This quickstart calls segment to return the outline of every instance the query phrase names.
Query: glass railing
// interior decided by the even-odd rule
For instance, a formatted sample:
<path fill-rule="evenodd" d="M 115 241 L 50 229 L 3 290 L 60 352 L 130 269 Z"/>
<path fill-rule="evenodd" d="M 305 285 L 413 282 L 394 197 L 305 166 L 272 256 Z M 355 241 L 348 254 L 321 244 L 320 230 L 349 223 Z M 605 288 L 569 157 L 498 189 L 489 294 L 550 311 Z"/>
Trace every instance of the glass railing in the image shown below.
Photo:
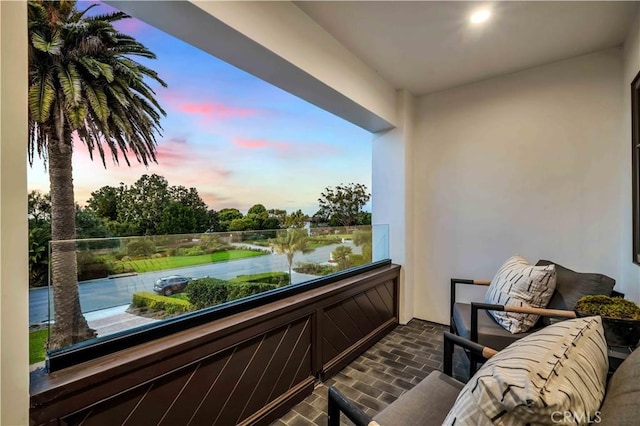
<path fill-rule="evenodd" d="M 316 228 L 133 237 L 50 242 L 49 286 L 30 290 L 30 322 L 34 328 L 49 331 L 48 349 L 64 348 L 87 340 L 133 329 L 180 315 L 311 280 L 389 258 L 388 225 Z"/>

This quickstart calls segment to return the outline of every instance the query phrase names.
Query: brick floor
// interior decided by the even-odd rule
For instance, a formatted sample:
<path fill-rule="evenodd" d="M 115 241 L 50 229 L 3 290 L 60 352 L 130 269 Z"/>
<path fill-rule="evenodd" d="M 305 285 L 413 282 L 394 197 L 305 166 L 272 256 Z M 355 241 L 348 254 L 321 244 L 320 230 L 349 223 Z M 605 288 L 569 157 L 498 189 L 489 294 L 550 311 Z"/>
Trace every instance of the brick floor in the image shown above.
<path fill-rule="evenodd" d="M 327 425 L 327 386 L 334 386 L 359 406 L 367 414 L 372 417 L 418 383 L 432 371 L 442 369 L 442 331 L 448 331 L 448 327 L 441 325 L 415 319 L 404 325 L 400 325 L 341 371 L 325 382 L 317 385 L 312 395 L 294 407 L 280 419 L 273 423 L 274 426 L 293 425 Z M 463 372 L 468 370 L 468 364 L 462 352 L 456 352 L 454 359 L 454 375 L 462 380 L 466 379 Z M 348 425 L 353 424 L 343 417 L 342 424 Z"/>

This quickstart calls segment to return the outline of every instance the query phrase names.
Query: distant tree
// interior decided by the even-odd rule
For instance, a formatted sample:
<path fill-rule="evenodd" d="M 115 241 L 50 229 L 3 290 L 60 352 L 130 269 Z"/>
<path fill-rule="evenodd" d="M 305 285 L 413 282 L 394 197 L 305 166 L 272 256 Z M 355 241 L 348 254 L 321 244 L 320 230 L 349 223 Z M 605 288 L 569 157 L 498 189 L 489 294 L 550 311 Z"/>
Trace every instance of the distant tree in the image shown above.
<path fill-rule="evenodd" d="M 159 234 L 185 234 L 190 233 L 201 232 L 203 231 L 196 231 L 197 225 L 193 208 L 176 201 L 169 201 L 162 211 L 161 217 L 156 229 Z"/>
<path fill-rule="evenodd" d="M 308 217 L 299 209 L 298 210 L 287 215 L 285 220 L 284 227 L 289 228 L 303 228 Z"/>
<path fill-rule="evenodd" d="M 260 204 L 256 204 L 249 209 L 245 218 L 247 220 L 245 229 L 252 230 L 256 230 L 267 229 L 265 226 L 265 222 L 269 217 L 267 210 L 264 205 Z"/>
<path fill-rule="evenodd" d="M 310 253 L 315 250 L 309 246 L 309 239 L 305 231 L 301 229 L 287 229 L 289 230 L 279 232 L 277 238 L 271 241 L 271 245 L 277 253 L 286 255 L 289 268 L 289 283 L 291 283 L 291 279 L 293 260 L 296 253 L 299 252 L 306 254 Z"/>
<path fill-rule="evenodd" d="M 160 175 L 154 174 L 150 175 L 144 174 L 132 185 L 124 193 L 122 199 L 122 207 L 118 209 L 118 222 L 133 223 L 139 231 L 141 235 L 154 235 L 158 233 L 157 227 L 160 223 L 162 218 L 162 212 L 171 199 L 169 191 L 169 185 L 166 179 Z"/>
<path fill-rule="evenodd" d="M 109 231 L 102 220 L 90 209 L 81 207 L 76 204 L 76 236 L 78 239 L 99 238 L 109 237 L 110 235 Z"/>
<path fill-rule="evenodd" d="M 193 225 L 188 232 L 200 233 L 206 231 L 210 228 L 212 223 L 208 208 L 206 204 L 199 194 L 196 188 L 186 188 L 182 186 L 173 186 L 168 189 L 172 200 L 188 208 L 185 212 L 190 216 L 193 223 Z M 165 233 L 176 233 L 169 230 Z"/>
<path fill-rule="evenodd" d="M 226 208 L 221 210 L 217 212 L 219 230 L 223 232 L 228 230 L 229 226 L 234 219 L 242 219 L 243 215 L 238 209 L 232 208 Z"/>
<path fill-rule="evenodd" d="M 268 229 L 273 229 L 280 228 L 284 227 L 287 214 L 286 210 L 280 209 L 269 209 L 268 212 L 268 218 L 273 220 L 274 219 L 277 221 L 278 225 L 277 227 L 267 228 Z"/>
<path fill-rule="evenodd" d="M 260 204 L 256 204 L 250 208 L 247 213 L 247 214 L 264 215 L 268 215 L 267 209 L 266 209 L 264 205 Z"/>
<path fill-rule="evenodd" d="M 361 211 L 357 216 L 356 223 L 358 225 L 371 225 L 372 221 L 372 213 L 370 212 Z"/>
<path fill-rule="evenodd" d="M 209 228 L 206 232 L 217 232 L 221 231 L 219 224 L 218 213 L 218 212 L 212 209 L 211 209 L 206 213 L 208 214 Z"/>
<path fill-rule="evenodd" d="M 51 196 L 47 193 L 44 194 L 38 191 L 32 191 L 28 193 L 28 216 L 30 221 L 38 225 L 45 223 L 50 227 L 51 213 Z"/>
<path fill-rule="evenodd" d="M 260 229 L 258 223 L 251 217 L 248 215 L 242 218 L 237 218 L 232 220 L 227 228 L 228 231 L 244 231 L 251 230 Z"/>
<path fill-rule="evenodd" d="M 120 187 L 104 186 L 97 190 L 91 193 L 91 197 L 87 202 L 87 206 L 93 210 L 99 217 L 114 221 L 118 219 L 118 211 L 121 207 L 123 193 L 126 191 L 125 185 L 121 182 Z"/>
<path fill-rule="evenodd" d="M 316 216 L 328 219 L 330 224 L 346 226 L 356 225 L 359 214 L 364 206 L 369 200 L 371 196 L 367 191 L 367 187 L 362 184 L 351 183 L 346 185 L 342 184 L 334 188 L 328 187 L 322 192 L 318 200 L 320 208 Z"/>

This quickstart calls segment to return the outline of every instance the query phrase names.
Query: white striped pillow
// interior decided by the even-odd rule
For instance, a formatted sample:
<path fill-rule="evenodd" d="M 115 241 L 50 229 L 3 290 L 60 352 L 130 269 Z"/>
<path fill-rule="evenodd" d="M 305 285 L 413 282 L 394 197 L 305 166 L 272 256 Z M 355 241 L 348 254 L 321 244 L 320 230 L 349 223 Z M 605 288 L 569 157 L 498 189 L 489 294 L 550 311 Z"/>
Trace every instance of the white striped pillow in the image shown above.
<path fill-rule="evenodd" d="M 512 344 L 487 361 L 463 388 L 445 421 L 444 425 L 490 425 L 511 426 L 527 424 L 552 424 L 556 423 L 587 424 L 591 418 L 595 418 L 604 396 L 608 366 L 607 347 L 600 317 L 588 317 L 564 321 L 549 326 Z"/>
<path fill-rule="evenodd" d="M 484 299 L 484 303 L 515 306 L 525 306 L 539 308 L 545 308 L 553 295 L 556 285 L 556 273 L 554 264 L 543 266 L 534 266 L 518 254 L 508 259 L 497 272 L 488 289 Z M 488 311 L 501 326 L 512 333 L 522 333 L 534 326 L 540 315 L 498 311 Z"/>

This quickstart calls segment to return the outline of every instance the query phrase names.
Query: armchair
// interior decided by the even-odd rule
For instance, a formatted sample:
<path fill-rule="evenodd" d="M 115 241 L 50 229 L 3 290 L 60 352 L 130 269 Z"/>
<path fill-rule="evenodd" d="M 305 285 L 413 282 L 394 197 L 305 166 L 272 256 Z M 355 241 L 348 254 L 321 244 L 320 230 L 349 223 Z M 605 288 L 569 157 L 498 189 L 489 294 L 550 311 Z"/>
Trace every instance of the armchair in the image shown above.
<path fill-rule="evenodd" d="M 456 301 L 456 292 L 458 284 L 467 285 L 477 285 L 488 286 L 490 281 L 462 279 L 451 278 L 450 332 L 477 343 L 490 346 L 500 350 L 517 340 L 534 332 L 545 326 L 544 322 L 540 321 L 531 329 L 522 333 L 512 334 L 497 323 L 487 311 L 492 310 L 536 314 L 542 317 L 575 318 L 575 312 L 566 310 L 498 305 L 478 302 L 464 303 Z"/>
<path fill-rule="evenodd" d="M 337 389 L 331 385 L 328 391 L 328 426 L 340 426 L 340 414 L 342 413 L 357 426 L 375 426 L 381 424 L 442 424 L 464 384 L 452 377 L 453 367 L 453 355 L 454 345 L 457 345 L 472 353 L 478 358 L 487 359 L 495 355 L 497 351 L 452 334 L 444 332 L 443 371 L 433 371 L 422 381 L 381 413 L 373 418 L 363 412 Z"/>
<path fill-rule="evenodd" d="M 552 322 L 551 317 L 566 319 L 575 317 L 573 309 L 577 300 L 582 296 L 592 294 L 605 294 L 624 298 L 624 294 L 614 291 L 615 280 L 605 275 L 594 273 L 579 273 L 547 260 L 540 260 L 536 266 L 555 265 L 557 277 L 556 287 L 552 297 L 546 309 L 484 304 L 485 303 L 462 303 L 457 301 L 456 294 L 457 288 L 462 285 L 489 286 L 491 281 L 452 278 L 450 293 L 450 331 L 480 344 L 490 346 L 500 350 L 504 348 L 513 342 L 536 331 Z M 501 327 L 488 312 L 490 310 L 500 310 L 510 312 L 533 313 L 541 316 L 539 321 L 527 332 L 513 334 Z"/>

